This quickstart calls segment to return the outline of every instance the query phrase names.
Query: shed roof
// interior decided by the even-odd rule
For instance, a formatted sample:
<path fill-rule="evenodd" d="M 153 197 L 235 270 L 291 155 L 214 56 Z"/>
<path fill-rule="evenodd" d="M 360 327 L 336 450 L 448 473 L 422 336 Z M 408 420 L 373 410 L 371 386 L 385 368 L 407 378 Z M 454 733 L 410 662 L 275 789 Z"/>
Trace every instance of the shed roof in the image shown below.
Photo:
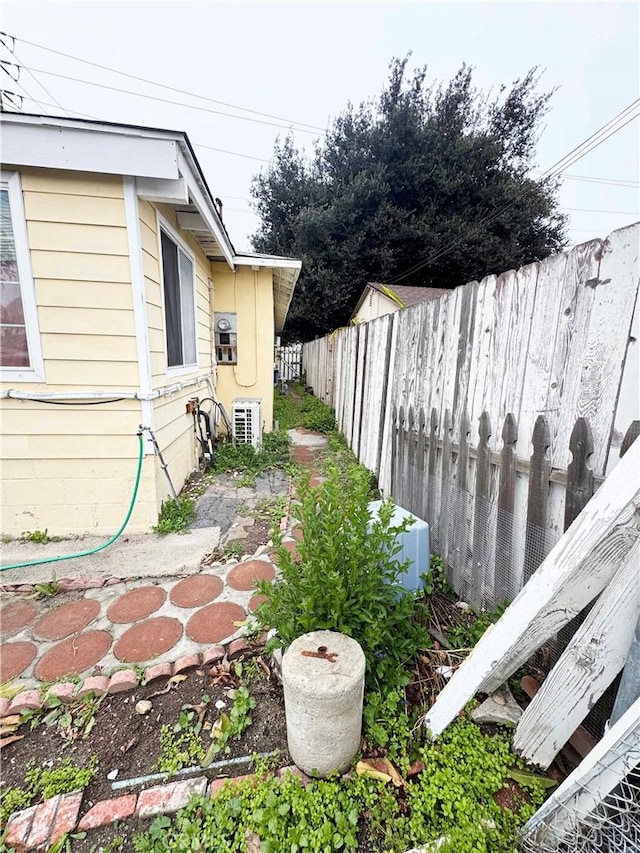
<path fill-rule="evenodd" d="M 422 301 L 438 298 L 447 293 L 447 289 L 396 285 L 392 286 L 377 282 L 369 282 L 364 289 L 362 294 L 351 316 L 352 321 L 364 302 L 369 290 L 375 290 L 390 299 L 398 305 L 398 308 L 404 308 L 418 303 Z"/>

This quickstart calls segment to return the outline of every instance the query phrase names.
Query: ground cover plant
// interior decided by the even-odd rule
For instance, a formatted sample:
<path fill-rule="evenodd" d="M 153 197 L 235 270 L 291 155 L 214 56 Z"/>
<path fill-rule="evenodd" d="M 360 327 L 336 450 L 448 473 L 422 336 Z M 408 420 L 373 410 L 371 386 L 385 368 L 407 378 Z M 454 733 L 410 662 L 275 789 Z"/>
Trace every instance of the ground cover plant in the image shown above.
<path fill-rule="evenodd" d="M 336 426 L 335 415 L 332 409 L 305 389 L 301 383 L 294 383 L 287 388 L 285 393 L 276 393 L 274 400 L 274 421 L 277 421 L 281 430 L 286 430 L 298 427 L 302 427 L 324 433 L 329 433 L 335 430 Z"/>

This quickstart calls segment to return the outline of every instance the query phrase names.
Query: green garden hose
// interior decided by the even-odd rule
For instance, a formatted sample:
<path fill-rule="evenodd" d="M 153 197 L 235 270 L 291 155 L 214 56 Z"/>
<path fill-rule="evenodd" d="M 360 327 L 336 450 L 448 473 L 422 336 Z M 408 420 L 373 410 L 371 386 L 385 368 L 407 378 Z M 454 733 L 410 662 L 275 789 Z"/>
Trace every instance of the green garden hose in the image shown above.
<path fill-rule="evenodd" d="M 139 446 L 139 451 L 138 464 L 135 483 L 129 507 L 125 518 L 120 528 L 109 540 L 95 548 L 75 553 L 1 566 L 0 571 L 7 571 L 7 570 L 57 562 L 91 555 L 105 549 L 118 539 L 124 530 L 131 516 L 137 495 L 138 490 L 141 477 L 143 458 L 143 443 L 142 432 L 138 432 Z"/>

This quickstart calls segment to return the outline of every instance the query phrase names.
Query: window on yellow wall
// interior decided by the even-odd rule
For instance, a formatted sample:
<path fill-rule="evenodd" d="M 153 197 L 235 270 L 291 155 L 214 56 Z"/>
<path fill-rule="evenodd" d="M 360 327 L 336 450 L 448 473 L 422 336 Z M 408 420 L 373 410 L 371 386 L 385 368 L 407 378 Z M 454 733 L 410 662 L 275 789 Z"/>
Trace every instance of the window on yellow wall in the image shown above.
<path fill-rule="evenodd" d="M 164 298 L 165 324 L 168 368 L 196 364 L 195 291 L 194 261 L 172 238 L 165 230 L 161 228 L 161 240 Z"/>
<path fill-rule="evenodd" d="M 0 362 L 3 380 L 42 381 L 44 376 L 29 250 L 19 173 L 3 173 L 0 177 Z"/>

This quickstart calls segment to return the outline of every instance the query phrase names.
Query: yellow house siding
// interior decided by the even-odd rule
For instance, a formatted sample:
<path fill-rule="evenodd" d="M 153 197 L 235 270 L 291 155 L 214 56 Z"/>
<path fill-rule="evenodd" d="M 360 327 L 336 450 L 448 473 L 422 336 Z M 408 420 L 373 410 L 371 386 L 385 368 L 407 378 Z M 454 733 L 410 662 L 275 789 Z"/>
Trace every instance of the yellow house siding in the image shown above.
<path fill-rule="evenodd" d="M 3 383 L 3 387 L 35 393 L 138 390 L 139 378 L 122 178 L 118 177 L 32 169 L 20 169 L 46 381 L 42 383 Z M 141 404 L 135 399 L 89 406 L 48 404 L 5 398 L 2 402 L 2 531 L 16 536 L 26 530 L 47 529 L 50 534 L 112 534 L 120 525 L 128 508 L 135 477 L 138 449 L 137 428 L 141 420 Z M 156 521 L 155 459 L 146 456 L 138 501 L 128 528 L 129 532 L 146 531 Z"/>
<path fill-rule="evenodd" d="M 211 264 L 190 234 L 179 228 L 174 211 L 163 205 L 155 205 L 145 201 L 139 201 L 140 224 L 152 382 L 154 390 L 193 378 L 207 375 L 212 379 L 210 344 L 210 308 L 209 281 L 211 277 Z M 167 221 L 187 247 L 195 259 L 196 333 L 197 365 L 191 368 L 168 370 L 167 365 L 158 222 L 158 213 Z M 178 492 L 198 463 L 198 448 L 193 431 L 193 418 L 186 414 L 186 403 L 193 397 L 211 396 L 208 386 L 204 384 L 190 386 L 154 401 L 154 429 L 174 486 Z M 155 483 L 157 508 L 171 495 L 167 480 L 158 460 L 155 461 Z"/>
<path fill-rule="evenodd" d="M 262 417 L 265 430 L 271 431 L 273 423 L 274 310 L 272 273 L 268 268 L 256 272 L 246 267 L 239 267 L 235 273 L 222 264 L 214 263 L 212 267 L 215 292 L 213 306 L 215 312 L 236 312 L 238 324 L 238 365 L 217 365 L 217 394 L 227 410 L 231 414 L 233 400 L 239 397 L 259 398 L 262 402 Z"/>
<path fill-rule="evenodd" d="M 49 534 L 81 535 L 86 534 L 108 535 L 116 531 L 122 522 L 130 500 L 135 479 L 138 444 L 136 433 L 140 417 L 139 402 L 130 400 L 98 406 L 45 406 L 37 402 L 8 399 L 2 401 L 2 508 L 2 533 L 19 535 L 26 530 L 48 530 Z M 155 467 L 153 458 L 146 457 L 138 498 L 128 529 L 131 533 L 146 531 L 156 520 Z"/>

